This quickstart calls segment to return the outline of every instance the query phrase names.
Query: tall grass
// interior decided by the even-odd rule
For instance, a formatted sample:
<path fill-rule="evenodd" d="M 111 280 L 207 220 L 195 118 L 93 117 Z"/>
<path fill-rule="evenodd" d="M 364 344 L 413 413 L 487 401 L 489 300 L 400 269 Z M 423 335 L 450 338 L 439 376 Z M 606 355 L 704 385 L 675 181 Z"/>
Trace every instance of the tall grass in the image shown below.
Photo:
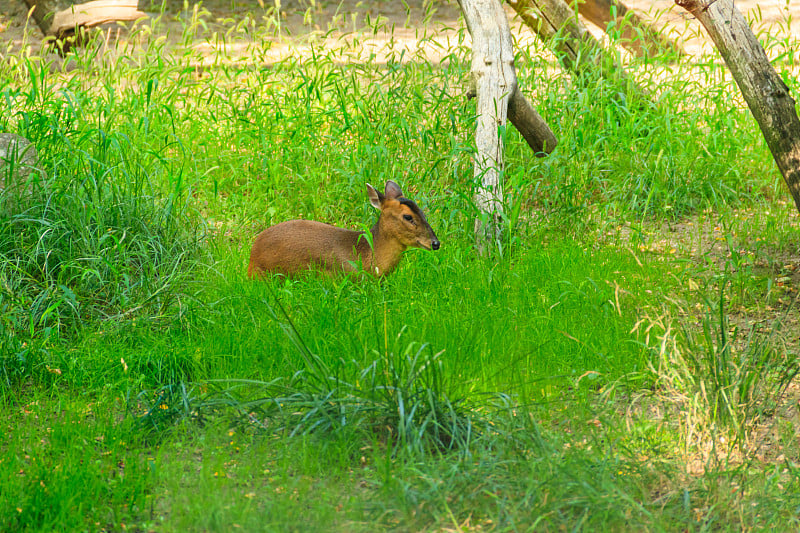
<path fill-rule="evenodd" d="M 168 136 L 151 144 L 141 142 L 147 139 L 146 131 L 130 131 L 116 126 L 116 122 L 127 123 L 118 113 L 136 102 L 114 102 L 113 91 L 100 96 L 79 92 L 70 82 L 58 89 L 44 66 L 38 69 L 27 59 L 30 86 L 17 87 L 8 79 L 2 89 L 3 115 L 10 119 L 17 133 L 30 139 L 38 147 L 40 171 L 27 176 L 27 183 L 1 190 L 0 271 L 5 333 L 23 339 L 51 338 L 53 333 L 75 332 L 88 322 L 113 322 L 138 318 L 155 321 L 180 317 L 187 297 L 191 297 L 190 277 L 202 253 L 203 223 L 188 204 L 191 190 L 183 175 L 190 164 L 176 139 Z M 2 355 L 4 378 L 42 366 L 42 360 L 12 349 Z M 8 180 L 23 178 L 11 174 L 10 166 Z"/>
<path fill-rule="evenodd" d="M 659 366 L 655 371 L 667 395 L 684 404 L 693 429 L 701 433 L 719 428 L 731 428 L 738 444 L 745 446 L 755 424 L 771 417 L 785 390 L 798 373 L 797 363 L 777 339 L 786 318 L 792 311 L 791 307 L 786 309 L 767 334 L 760 333 L 755 325 L 743 331 L 739 326 L 731 327 L 726 310 L 726 291 L 729 281 L 724 278 L 719 285 L 718 299 L 705 299 L 705 308 L 699 329 L 693 324 L 683 324 L 677 332 L 673 332 L 673 325 L 662 318 L 643 325 L 649 339 L 651 334 L 658 340 L 653 348 L 657 355 L 653 363 Z"/>

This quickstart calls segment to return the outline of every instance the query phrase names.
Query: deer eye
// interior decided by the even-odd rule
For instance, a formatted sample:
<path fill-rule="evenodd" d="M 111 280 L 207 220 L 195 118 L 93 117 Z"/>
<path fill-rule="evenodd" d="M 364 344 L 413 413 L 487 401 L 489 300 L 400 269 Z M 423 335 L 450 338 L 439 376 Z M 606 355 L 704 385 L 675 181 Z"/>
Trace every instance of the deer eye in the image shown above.
<path fill-rule="evenodd" d="M 403 217 L 404 220 L 409 221 L 409 222 L 413 220 L 413 218 L 412 216 L 408 214 L 404 214 Z"/>

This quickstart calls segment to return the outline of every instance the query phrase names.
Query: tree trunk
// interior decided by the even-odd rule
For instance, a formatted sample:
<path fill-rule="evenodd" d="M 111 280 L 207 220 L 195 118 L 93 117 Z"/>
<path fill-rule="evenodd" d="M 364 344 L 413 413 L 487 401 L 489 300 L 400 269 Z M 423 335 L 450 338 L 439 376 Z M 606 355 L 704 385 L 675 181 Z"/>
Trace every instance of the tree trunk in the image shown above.
<path fill-rule="evenodd" d="M 761 130 L 794 200 L 796 208 L 800 211 L 800 121 L 796 112 L 795 103 L 782 79 L 772 67 L 766 54 L 741 13 L 735 8 L 733 0 L 675 0 L 677 4 L 693 14 L 707 30 L 730 70 Z"/>
<path fill-rule="evenodd" d="M 516 11 L 525 24 L 532 28 L 542 40 L 549 44 L 563 66 L 578 77 L 579 83 L 585 74 L 593 72 L 604 79 L 617 80 L 631 96 L 643 100 L 650 100 L 649 95 L 629 77 L 616 58 L 609 54 L 580 21 L 575 11 L 562 0 L 508 0 L 509 5 Z"/>
<path fill-rule="evenodd" d="M 656 56 L 666 53 L 674 57 L 686 54 L 677 44 L 663 36 L 631 10 L 620 0 L 571 0 L 573 5 L 577 2 L 578 13 L 600 28 L 605 30 L 614 23 L 621 31 L 621 44 L 639 56 L 649 55 Z M 611 16 L 614 11 L 616 16 Z"/>
<path fill-rule="evenodd" d="M 471 70 L 477 93 L 476 148 L 474 171 L 477 184 L 474 200 L 481 215 L 475 222 L 476 243 L 481 254 L 486 251 L 487 245 L 494 243 L 501 238 L 503 199 L 501 176 L 504 165 L 504 152 L 503 139 L 498 133 L 506 127 L 509 97 L 517 90 L 517 80 L 513 65 L 512 41 L 506 17 L 498 0 L 460 0 L 460 5 L 473 40 Z"/>
<path fill-rule="evenodd" d="M 145 13 L 138 8 L 139 0 L 94 0 L 83 3 L 77 3 L 73 0 L 25 0 L 28 6 L 34 8 L 33 17 L 45 35 L 49 35 L 61 38 L 74 34 L 76 28 L 81 27 L 89 28 L 116 21 L 131 21 L 146 17 Z"/>
<path fill-rule="evenodd" d="M 515 69 L 511 34 L 506 16 L 498 0 L 458 0 L 473 41 L 471 71 L 477 97 L 476 148 L 474 171 L 476 182 L 475 204 L 482 215 L 476 220 L 475 229 L 478 250 L 482 253 L 486 251 L 488 245 L 498 242 L 501 236 L 503 201 L 503 192 L 501 180 L 504 165 L 502 133 L 510 117 L 538 156 L 553 151 L 557 142 L 553 133 L 527 101 L 519 90 Z"/>

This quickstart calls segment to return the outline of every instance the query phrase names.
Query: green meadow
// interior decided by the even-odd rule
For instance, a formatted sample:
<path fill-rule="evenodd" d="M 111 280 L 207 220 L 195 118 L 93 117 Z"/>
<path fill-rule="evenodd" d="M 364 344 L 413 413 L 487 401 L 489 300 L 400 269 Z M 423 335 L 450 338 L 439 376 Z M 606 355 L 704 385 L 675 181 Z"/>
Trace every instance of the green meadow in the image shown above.
<path fill-rule="evenodd" d="M 516 49 L 520 86 L 560 139 L 554 154 L 536 158 L 514 128 L 505 129 L 505 233 L 483 257 L 474 249 L 474 101 L 466 98 L 471 53 L 463 24 L 439 60 L 391 47 L 385 61 L 365 52 L 354 61 L 352 39 L 308 45 L 307 53 L 267 61 L 276 26 L 263 13 L 221 22 L 225 31 L 212 29 L 210 12 L 183 13 L 182 35 L 159 39 L 158 23 L 131 28 L 127 40 L 110 45 L 97 36 L 62 56 L 24 44 L 0 54 L 0 132 L 25 136 L 38 150 L 38 169 L 27 175 L 10 163 L 0 167 L 0 482 L 0 531 L 786 531 L 800 528 L 797 357 L 800 220 L 762 136 L 719 56 L 627 58 L 629 73 L 653 98 L 643 103 L 609 80 L 571 77 L 539 42 Z M 382 281 L 365 275 L 246 279 L 252 238 L 263 229 L 284 220 L 304 217 L 354 229 L 370 228 L 378 216 L 367 200 L 365 183 L 381 189 L 390 178 L 421 206 L 442 243 L 440 251 L 408 250 L 397 271 Z M 792 37 L 763 41 L 779 72 L 797 95 Z M 188 45 L 204 41 L 217 46 L 211 57 Z M 247 44 L 248 55 L 233 53 L 234 44 Z"/>

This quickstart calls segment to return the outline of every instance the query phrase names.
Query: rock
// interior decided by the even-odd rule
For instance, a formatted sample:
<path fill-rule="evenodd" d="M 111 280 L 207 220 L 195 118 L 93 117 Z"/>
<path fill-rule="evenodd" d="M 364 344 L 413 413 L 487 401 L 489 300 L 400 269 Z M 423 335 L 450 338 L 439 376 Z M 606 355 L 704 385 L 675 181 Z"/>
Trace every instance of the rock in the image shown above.
<path fill-rule="evenodd" d="M 36 148 L 27 138 L 11 133 L 0 133 L 0 189 L 17 188 L 26 188 L 27 180 L 31 173 L 43 173 L 37 168 L 38 156 Z"/>
<path fill-rule="evenodd" d="M 40 193 L 46 192 L 46 173 L 37 167 L 38 155 L 35 146 L 27 139 L 19 135 L 8 133 L 0 133 L 0 218 L 12 217 L 25 211 Z"/>

